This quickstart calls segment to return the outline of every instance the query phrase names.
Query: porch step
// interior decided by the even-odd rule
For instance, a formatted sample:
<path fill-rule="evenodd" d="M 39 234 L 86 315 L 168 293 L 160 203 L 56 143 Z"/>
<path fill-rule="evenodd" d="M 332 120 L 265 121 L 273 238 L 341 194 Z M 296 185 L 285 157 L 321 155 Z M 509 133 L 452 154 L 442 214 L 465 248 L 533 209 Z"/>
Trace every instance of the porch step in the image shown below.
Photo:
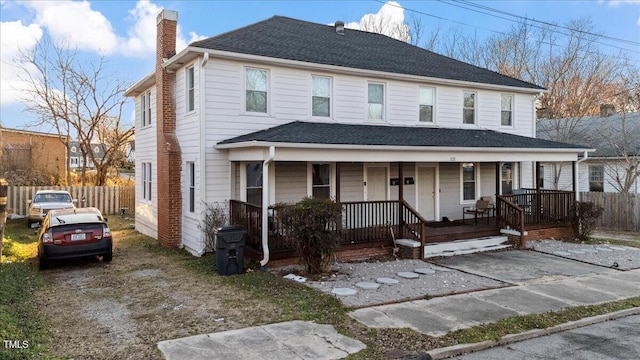
<path fill-rule="evenodd" d="M 474 253 L 477 252 L 497 250 L 507 248 L 512 245 L 505 244 L 509 241 L 507 236 L 492 236 L 465 240 L 461 240 L 450 242 L 424 245 L 424 258 L 443 256 L 450 256 Z"/>

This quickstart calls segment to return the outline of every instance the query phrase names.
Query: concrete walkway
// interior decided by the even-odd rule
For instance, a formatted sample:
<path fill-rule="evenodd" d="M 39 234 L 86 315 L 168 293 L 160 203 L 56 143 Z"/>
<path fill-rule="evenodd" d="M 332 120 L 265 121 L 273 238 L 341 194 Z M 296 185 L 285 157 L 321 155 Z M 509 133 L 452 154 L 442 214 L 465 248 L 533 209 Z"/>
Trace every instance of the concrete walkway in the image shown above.
<path fill-rule="evenodd" d="M 548 312 L 581 305 L 590 305 L 619 300 L 640 295 L 640 269 L 626 272 L 610 272 L 579 277 L 522 285 L 430 299 L 359 309 L 348 314 L 370 328 L 400 328 L 407 327 L 424 334 L 432 336 L 442 336 L 451 331 L 475 326 L 485 323 L 492 323 L 511 316 Z"/>

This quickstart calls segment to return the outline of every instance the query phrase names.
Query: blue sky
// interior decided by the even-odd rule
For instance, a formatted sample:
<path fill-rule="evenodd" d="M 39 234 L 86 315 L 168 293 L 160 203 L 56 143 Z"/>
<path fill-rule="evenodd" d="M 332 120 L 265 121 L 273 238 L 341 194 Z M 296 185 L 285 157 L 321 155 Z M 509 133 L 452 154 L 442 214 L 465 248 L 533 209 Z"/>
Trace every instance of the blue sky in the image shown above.
<path fill-rule="evenodd" d="M 162 8 L 179 11 L 178 47 L 183 47 L 191 41 L 219 34 L 277 15 L 281 15 L 324 24 L 342 20 L 354 27 L 366 16 L 383 14 L 398 22 L 406 21 L 411 15 L 421 18 L 426 34 L 438 26 L 443 30 L 458 28 L 465 33 L 474 33 L 481 37 L 506 30 L 515 23 L 490 15 L 509 16 L 485 10 L 481 13 L 463 8 L 464 4 L 453 0 L 406 1 L 400 0 L 393 4 L 372 0 L 350 1 L 141 1 L 12 1 L 0 0 L 1 41 L 0 56 L 0 120 L 3 126 L 22 129 L 27 128 L 34 119 L 32 115 L 23 111 L 24 105 L 19 102 L 20 81 L 16 77 L 15 58 L 20 49 L 31 49 L 44 32 L 50 34 L 54 40 L 64 39 L 75 45 L 84 58 L 95 59 L 102 54 L 107 62 L 106 73 L 113 74 L 123 81 L 133 83 L 153 70 L 155 38 L 155 17 Z M 640 0 L 534 1 L 474 1 L 474 3 L 509 13 L 551 23 L 565 24 L 571 19 L 590 18 L 599 31 L 610 37 L 631 40 L 637 44 L 626 44 L 603 38 L 602 43 L 628 49 L 636 64 L 640 63 Z M 124 114 L 124 121 L 132 124 L 133 108 L 131 100 Z M 601 46 L 602 51 L 617 51 L 615 47 Z M 36 130 L 47 131 L 51 129 L 42 128 Z"/>

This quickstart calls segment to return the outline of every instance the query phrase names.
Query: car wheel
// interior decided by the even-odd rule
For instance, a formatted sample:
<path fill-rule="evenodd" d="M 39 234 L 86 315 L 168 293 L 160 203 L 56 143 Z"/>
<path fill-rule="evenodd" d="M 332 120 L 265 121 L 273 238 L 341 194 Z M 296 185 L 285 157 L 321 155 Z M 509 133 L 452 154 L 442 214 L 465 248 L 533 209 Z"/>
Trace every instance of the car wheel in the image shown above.
<path fill-rule="evenodd" d="M 39 257 L 39 270 L 46 270 L 48 267 L 48 263 L 46 259 L 42 257 Z"/>
<path fill-rule="evenodd" d="M 106 262 L 111 262 L 112 260 L 112 251 L 110 250 L 109 252 L 103 255 L 103 261 Z"/>

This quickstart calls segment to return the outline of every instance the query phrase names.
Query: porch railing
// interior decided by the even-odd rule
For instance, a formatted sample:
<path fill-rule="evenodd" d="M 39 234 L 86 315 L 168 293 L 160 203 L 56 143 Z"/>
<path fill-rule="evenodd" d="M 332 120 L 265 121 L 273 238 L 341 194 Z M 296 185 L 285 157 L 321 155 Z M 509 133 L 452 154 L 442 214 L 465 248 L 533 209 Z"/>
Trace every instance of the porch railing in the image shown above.
<path fill-rule="evenodd" d="M 419 213 L 404 201 L 362 201 L 358 202 L 341 202 L 342 212 L 342 219 L 335 230 L 340 232 L 340 245 L 343 246 L 382 242 L 392 243 L 392 235 L 396 238 L 407 238 L 419 241 L 424 245 L 425 231 L 425 219 L 421 217 Z M 262 252 L 261 242 L 262 216 L 262 210 L 261 206 L 236 200 L 230 200 L 230 213 L 231 223 L 242 225 L 247 229 L 247 245 L 258 252 Z M 282 205 L 269 207 L 269 247 L 271 252 L 294 251 L 293 245 L 287 241 L 283 235 L 285 230 L 279 215 Z"/>
<path fill-rule="evenodd" d="M 566 224 L 570 223 L 573 212 L 575 200 L 575 193 L 568 191 L 551 190 L 541 189 L 538 191 L 535 189 L 516 189 L 513 194 L 497 196 L 497 219 L 499 227 L 517 230 L 520 234 L 524 234 L 526 227 L 557 224 Z"/>

